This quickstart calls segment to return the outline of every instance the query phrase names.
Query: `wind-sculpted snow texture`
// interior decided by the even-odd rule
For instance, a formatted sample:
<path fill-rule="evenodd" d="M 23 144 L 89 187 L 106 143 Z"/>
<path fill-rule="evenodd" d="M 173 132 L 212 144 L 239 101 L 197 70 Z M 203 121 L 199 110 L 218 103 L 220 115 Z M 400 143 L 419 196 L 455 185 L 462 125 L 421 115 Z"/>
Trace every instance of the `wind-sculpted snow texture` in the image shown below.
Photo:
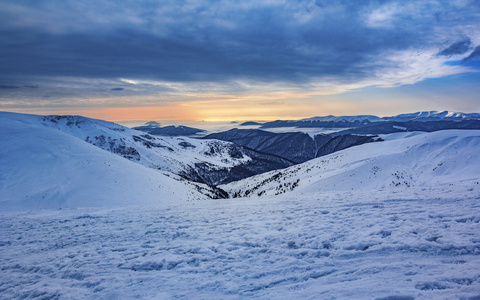
<path fill-rule="evenodd" d="M 159 207 L 103 209 L 71 209 L 0 214 L 0 291 L 2 299 L 134 299 L 237 299 L 242 298 L 285 299 L 477 299 L 480 295 L 480 195 L 479 188 L 441 187 L 428 189 L 399 189 L 396 193 L 371 191 L 335 192 L 261 198 L 195 201 L 179 204 L 164 204 Z"/>

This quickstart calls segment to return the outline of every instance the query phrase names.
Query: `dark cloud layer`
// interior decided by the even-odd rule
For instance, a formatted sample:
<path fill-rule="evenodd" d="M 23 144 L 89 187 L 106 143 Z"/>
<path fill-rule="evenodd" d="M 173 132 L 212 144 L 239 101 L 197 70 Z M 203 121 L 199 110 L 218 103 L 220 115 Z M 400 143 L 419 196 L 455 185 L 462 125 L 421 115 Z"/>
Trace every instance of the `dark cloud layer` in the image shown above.
<path fill-rule="evenodd" d="M 103 79 L 125 78 L 179 82 L 219 82 L 248 79 L 252 81 L 304 83 L 323 78 L 350 82 L 365 78 L 386 66 L 377 59 L 383 54 L 410 49 L 438 48 L 438 56 L 447 56 L 467 53 L 474 41 L 459 35 L 462 30 L 477 25 L 480 12 L 479 0 L 460 5 L 453 1 L 415 1 L 403 2 L 378 0 L 362 1 L 299 1 L 282 3 L 255 1 L 247 1 L 235 3 L 211 1 L 31 1 L 20 2 L 6 0 L 0 8 L 0 79 L 2 89 L 41 77 L 69 77 Z M 119 91 L 124 89 L 113 86 L 106 90 Z M 445 43 L 452 45 L 441 50 Z"/>
<path fill-rule="evenodd" d="M 474 59 L 476 59 L 480 58 L 480 46 L 477 46 L 474 50 L 469 56 L 464 59 L 466 61 Z"/>
<path fill-rule="evenodd" d="M 471 41 L 468 37 L 468 39 L 454 43 L 452 45 L 445 49 L 439 52 L 438 55 L 448 56 L 458 54 L 462 54 L 466 53 L 469 49 L 471 44 Z"/>

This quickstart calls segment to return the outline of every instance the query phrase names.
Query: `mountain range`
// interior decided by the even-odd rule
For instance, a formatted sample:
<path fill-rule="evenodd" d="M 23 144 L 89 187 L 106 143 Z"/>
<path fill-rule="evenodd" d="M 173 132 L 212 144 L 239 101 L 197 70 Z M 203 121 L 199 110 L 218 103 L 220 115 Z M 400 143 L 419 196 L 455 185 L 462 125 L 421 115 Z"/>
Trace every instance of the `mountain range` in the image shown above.
<path fill-rule="evenodd" d="M 171 125 L 162 127 L 160 123 L 154 121 L 150 121 L 145 124 L 146 125 L 134 127 L 132 128 L 136 130 L 145 132 L 152 135 L 169 136 L 194 136 L 200 133 L 205 132 L 205 130 L 186 126 L 180 125 L 174 126 L 176 125 Z"/>
<path fill-rule="evenodd" d="M 480 147 L 480 130 L 447 130 L 430 133 L 399 133 L 391 135 L 383 142 L 365 144 L 347 149 L 318 158 L 281 170 L 273 171 L 222 186 L 220 187 L 235 197 L 271 195 L 276 195 L 288 192 L 303 193 L 332 191 L 365 190 L 394 190 L 399 188 L 422 187 L 449 185 L 469 185 L 480 190 L 480 162 L 477 158 Z"/>
<path fill-rule="evenodd" d="M 207 191 L 208 196 L 219 197 L 227 197 L 221 191 L 215 190 L 215 185 L 226 183 L 268 171 L 287 167 L 293 165 L 291 161 L 277 156 L 259 152 L 239 146 L 233 143 L 217 140 L 203 140 L 186 137 L 161 137 L 151 135 L 110 122 L 77 116 L 39 116 L 0 112 L 0 118 L 5 125 L 11 126 L 16 125 L 19 131 L 23 125 L 25 132 L 31 127 L 36 127 L 53 129 L 47 137 L 54 133 L 61 133 L 65 134 L 149 168 L 174 174 L 181 180 L 207 184 L 209 188 L 202 187 L 201 191 Z M 13 141 L 6 138 L 16 139 L 15 135 L 3 138 L 2 143 L 13 143 Z M 7 133 L 11 130 L 3 129 Z M 34 144 L 29 148 L 35 148 Z"/>
<path fill-rule="evenodd" d="M 420 181 L 410 172 L 420 164 L 437 165 L 436 170 L 443 170 L 448 162 L 459 160 L 458 156 L 478 149 L 474 143 L 478 130 L 443 130 L 448 129 L 476 129 L 479 125 L 478 114 L 422 113 L 399 115 L 396 119 L 409 120 L 404 122 L 388 120 L 370 122 L 376 118 L 367 116 L 328 118 L 329 122 L 366 122 L 370 124 L 328 135 L 297 132 L 276 133 L 255 129 L 236 129 L 208 135 L 201 139 L 185 137 L 167 137 L 155 136 L 110 122 L 77 116 L 40 116 L 1 112 L 2 142 L 2 202 L 6 207 L 19 200 L 19 193 L 23 194 L 21 203 L 36 203 L 40 206 L 49 204 L 60 206 L 75 202 L 87 181 L 87 174 L 100 174 L 106 178 L 119 178 L 115 182 L 127 182 L 125 170 L 130 169 L 139 174 L 131 182 L 131 186 L 141 186 L 147 181 L 157 180 L 156 186 L 172 186 L 161 191 L 185 190 L 190 195 L 199 194 L 203 197 L 218 198 L 251 194 L 269 194 L 269 187 L 258 182 L 273 182 L 279 186 L 295 189 L 309 180 L 291 175 L 306 172 L 316 178 L 327 176 L 324 169 L 311 166 L 320 164 L 329 168 L 336 174 L 348 166 L 364 165 L 366 161 L 374 161 L 379 157 L 393 157 L 386 163 L 368 166 L 369 170 L 360 172 L 359 179 L 350 182 L 362 182 L 361 186 L 378 187 L 364 177 L 372 178 L 372 172 L 384 179 L 382 187 L 408 177 L 406 186 Z M 448 141 L 455 144 L 450 147 L 471 147 L 457 152 L 440 152 L 438 160 L 430 161 L 423 156 L 428 152 L 412 152 L 414 148 L 427 149 L 431 144 L 446 145 Z M 92 194 L 101 196 L 101 186 L 126 195 L 121 188 L 108 181 L 98 185 Z M 398 153 L 400 148 L 413 155 L 410 165 L 405 164 L 405 159 L 388 153 Z M 332 181 L 321 179 L 314 186 L 338 186 L 343 180 L 338 179 Z M 338 157 L 358 157 L 359 153 L 363 154 L 361 161 L 349 160 L 340 165 L 331 163 L 342 161 Z M 112 174 L 102 167 L 113 165 L 119 169 Z M 81 182 L 74 180 L 65 186 L 65 178 L 83 178 Z M 468 157 L 468 166 L 476 166 L 476 162 Z M 152 179 L 152 172 L 157 172 L 161 179 Z M 94 196 L 89 204 L 102 202 Z M 69 197 L 68 187 L 76 191 Z M 73 170 L 79 167 L 75 172 L 85 175 L 74 176 Z M 391 141 L 393 135 L 403 137 Z M 292 178 L 287 181 L 279 181 L 280 178 Z M 316 120 L 297 122 L 325 122 Z M 65 204 L 61 199 L 72 199 Z M 402 163 L 401 168 L 392 162 Z M 428 179 L 436 178 L 433 172 Z M 177 198 L 170 193 L 167 198 Z M 437 130 L 437 134 L 425 134 Z M 412 143 L 404 148 L 408 140 Z M 50 175 L 44 173 L 51 168 Z M 440 140 L 429 141 L 430 137 Z M 462 171 L 450 169 L 455 173 Z"/>
<path fill-rule="evenodd" d="M 480 124 L 476 121 L 480 120 L 480 113 L 462 113 L 446 111 L 426 111 L 422 112 L 410 113 L 386 117 L 380 117 L 372 115 L 344 116 L 332 116 L 316 117 L 298 120 L 280 120 L 264 123 L 259 127 L 263 129 L 286 127 L 311 128 L 353 128 L 370 127 L 369 133 L 374 134 L 385 133 L 385 127 L 389 127 L 391 132 L 396 132 L 402 129 L 392 127 L 407 123 L 407 130 L 409 130 L 408 124 L 415 124 L 410 130 L 417 130 L 417 128 L 423 126 L 418 123 L 423 122 L 429 123 L 431 122 L 444 121 L 440 124 L 432 125 L 431 131 L 446 129 L 456 129 L 458 122 L 472 120 L 468 129 L 480 129 Z"/>
<path fill-rule="evenodd" d="M 440 129 L 446 121 L 464 125 L 477 120 L 433 121 L 435 132 L 402 130 L 394 133 L 373 135 L 300 133 L 257 130 L 235 130 L 218 135 L 235 141 L 156 136 L 109 122 L 76 116 L 40 116 L 0 112 L 0 229 L 1 299 L 121 299 L 214 299 L 247 298 L 270 299 L 296 298 L 307 299 L 477 299 L 480 285 L 480 216 L 480 160 L 480 129 Z M 421 123 L 417 121 L 382 121 L 378 124 Z"/>
<path fill-rule="evenodd" d="M 309 122 L 309 121 L 332 122 L 344 122 L 367 121 L 371 122 L 394 121 L 398 122 L 413 121 L 427 121 L 450 120 L 455 121 L 471 119 L 480 119 L 480 113 L 466 113 L 446 111 L 420 111 L 422 112 L 409 113 L 392 116 L 380 117 L 372 115 L 339 116 L 335 116 L 331 115 L 322 117 L 316 117 L 308 118 L 300 120 L 301 121 Z"/>
<path fill-rule="evenodd" d="M 260 152 L 278 156 L 288 160 L 296 164 L 350 147 L 370 142 L 381 141 L 381 139 L 374 135 L 356 135 L 348 134 L 336 136 L 332 136 L 324 134 L 320 134 L 312 136 L 308 134 L 299 132 L 276 133 L 255 129 L 233 129 L 223 132 L 210 134 L 204 137 L 206 139 L 216 139 L 230 142 Z"/>

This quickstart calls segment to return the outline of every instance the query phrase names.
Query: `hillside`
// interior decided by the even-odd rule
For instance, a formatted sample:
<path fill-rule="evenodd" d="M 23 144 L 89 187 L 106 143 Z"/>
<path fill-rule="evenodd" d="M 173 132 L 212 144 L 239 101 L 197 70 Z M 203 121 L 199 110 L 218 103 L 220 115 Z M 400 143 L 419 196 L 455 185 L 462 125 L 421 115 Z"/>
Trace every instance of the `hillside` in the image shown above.
<path fill-rule="evenodd" d="M 184 137 L 157 137 L 119 125 L 114 123 L 77 116 L 41 116 L 40 122 L 46 126 L 54 128 L 88 142 L 96 146 L 148 167 L 187 176 L 198 163 L 207 164 L 211 169 L 230 168 L 251 159 L 244 155 L 239 148 L 230 143 L 209 140 L 205 141 Z"/>
<path fill-rule="evenodd" d="M 223 186 L 221 187 L 236 196 L 265 195 L 274 195 L 292 191 L 296 193 L 329 191 L 342 190 L 377 190 L 405 188 L 467 183 L 473 184 L 479 189 L 478 182 L 480 178 L 480 163 L 477 158 L 480 147 L 480 130 L 448 130 L 431 133 L 414 133 L 404 138 L 390 140 L 382 142 L 360 145 L 300 164 L 283 170 L 270 172 Z"/>
<path fill-rule="evenodd" d="M 37 124 L 35 116 L 11 114 L 8 118 L 4 117 L 0 118 L 0 210 L 56 208 L 98 206 L 156 205 L 166 202 L 174 202 L 208 198 L 197 191 L 197 187 L 185 181 L 181 182 L 172 174 L 163 173 L 146 167 L 110 153 L 56 129 Z M 207 194 L 208 187 L 198 185 Z"/>
<path fill-rule="evenodd" d="M 40 116 L 0 112 L 0 119 L 7 120 L 16 120 L 29 125 L 53 128 L 122 157 L 150 168 L 173 173 L 192 181 L 213 185 L 217 185 L 272 170 L 292 166 L 292 162 L 277 156 L 262 153 L 227 142 L 218 140 L 202 140 L 185 137 L 158 137 L 128 128 L 115 123 L 78 116 Z"/>
<path fill-rule="evenodd" d="M 300 132 L 292 132 L 276 133 L 255 129 L 232 129 L 230 130 L 211 134 L 204 137 L 206 139 L 216 139 L 226 141 L 260 152 L 280 157 L 296 164 L 304 162 L 314 158 L 335 152 L 349 147 L 366 143 L 378 141 L 377 136 L 369 135 L 355 135 L 347 134 L 339 136 L 332 136 L 324 134 L 319 134 L 312 136 L 308 134 Z"/>

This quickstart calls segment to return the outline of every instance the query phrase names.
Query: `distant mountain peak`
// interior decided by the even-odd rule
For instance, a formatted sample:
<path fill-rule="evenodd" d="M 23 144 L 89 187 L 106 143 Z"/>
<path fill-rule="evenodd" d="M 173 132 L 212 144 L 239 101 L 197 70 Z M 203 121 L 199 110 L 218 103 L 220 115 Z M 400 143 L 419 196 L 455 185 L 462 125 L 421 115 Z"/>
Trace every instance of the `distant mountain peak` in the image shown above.
<path fill-rule="evenodd" d="M 299 120 L 302 121 L 310 121 L 331 122 L 346 122 L 363 121 L 367 120 L 370 122 L 380 121 L 381 119 L 380 117 L 372 115 L 365 115 L 343 116 L 339 116 L 330 115 L 326 116 L 320 116 L 309 118 Z"/>
<path fill-rule="evenodd" d="M 466 113 L 450 111 L 445 110 L 443 111 L 421 111 L 413 113 L 400 114 L 395 116 L 382 118 L 382 119 L 392 121 L 427 121 L 448 120 L 461 120 L 476 119 L 480 119 L 480 113 Z"/>
<path fill-rule="evenodd" d="M 372 123 L 378 123 L 387 121 L 396 122 L 418 121 L 422 122 L 439 121 L 452 121 L 475 120 L 480 120 L 480 113 L 466 113 L 450 111 L 433 111 L 420 111 L 412 113 L 399 114 L 394 116 L 380 117 L 373 115 L 334 116 L 333 115 L 321 116 L 296 120 L 280 120 L 264 123 L 260 128 L 296 127 L 303 128 L 308 127 L 329 128 L 353 128 L 361 126 L 366 126 Z"/>
<path fill-rule="evenodd" d="M 159 122 L 153 121 L 148 121 L 150 122 L 146 122 L 144 126 L 155 128 L 157 128 L 161 127 L 161 124 Z"/>
<path fill-rule="evenodd" d="M 134 127 L 133 129 L 145 132 L 149 134 L 163 136 L 193 136 L 202 132 L 204 132 L 204 130 L 196 128 L 189 127 L 181 125 L 172 125 L 161 127 L 159 122 L 151 121 L 142 126 Z"/>

